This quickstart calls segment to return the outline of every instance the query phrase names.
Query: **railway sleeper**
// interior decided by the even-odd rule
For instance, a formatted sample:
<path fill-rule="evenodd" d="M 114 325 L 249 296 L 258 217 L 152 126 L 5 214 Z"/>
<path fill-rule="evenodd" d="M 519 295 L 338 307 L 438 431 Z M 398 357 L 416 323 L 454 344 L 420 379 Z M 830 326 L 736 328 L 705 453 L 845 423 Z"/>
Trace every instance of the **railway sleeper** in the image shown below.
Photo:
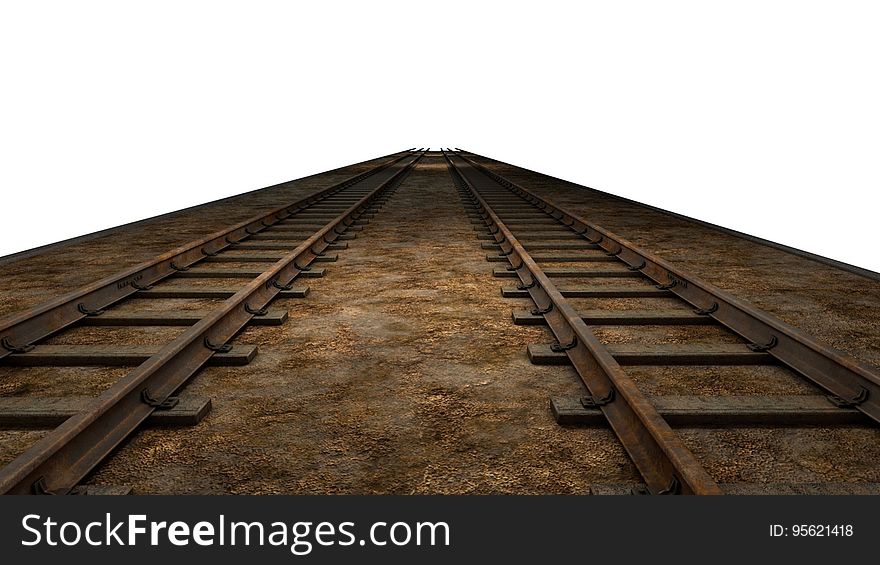
<path fill-rule="evenodd" d="M 551 230 L 529 231 L 523 234 L 522 233 L 522 238 L 526 243 L 529 239 L 533 240 L 538 239 L 557 239 L 567 241 L 584 241 L 583 238 L 570 230 L 566 228 L 565 229 Z"/>
<path fill-rule="evenodd" d="M 509 222 L 504 223 L 510 228 L 516 228 L 538 226 L 565 226 L 557 220 L 549 217 L 536 217 L 535 219 L 529 220 L 516 220 Z M 485 220 L 481 218 L 471 220 L 472 225 L 479 225 L 486 226 Z"/>
<path fill-rule="evenodd" d="M 531 219 L 517 219 L 505 221 L 503 215 L 499 215 L 499 219 L 511 230 L 520 230 L 533 229 L 538 231 L 545 230 L 555 231 L 560 230 L 568 231 L 574 233 L 570 227 L 550 217 L 535 217 Z M 475 229 L 479 229 L 478 225 Z M 485 226 L 485 221 L 483 225 Z"/>
<path fill-rule="evenodd" d="M 199 299 L 206 298 L 225 299 L 234 295 L 240 289 L 234 288 L 190 287 L 164 287 L 160 286 L 146 290 L 139 291 L 132 296 L 135 298 L 162 298 Z M 309 292 L 309 286 L 292 286 L 291 290 L 281 290 L 276 296 L 276 298 L 303 298 L 307 296 Z"/>
<path fill-rule="evenodd" d="M 245 255 L 224 254 L 207 257 L 202 261 L 209 263 L 240 262 L 262 262 L 275 263 L 284 257 L 281 255 Z M 313 262 L 334 262 L 338 260 L 338 254 L 319 256 L 313 259 Z"/>
<path fill-rule="evenodd" d="M 875 495 L 880 495 L 880 483 L 849 483 L 723 483 L 719 485 L 724 494 L 733 495 Z M 644 484 L 615 484 L 595 484 L 590 486 L 590 494 L 601 496 L 637 495 L 649 494 Z"/>
<path fill-rule="evenodd" d="M 37 345 L 29 352 L 12 354 L 0 360 L 0 366 L 51 366 L 55 367 L 68 366 L 138 366 L 159 351 L 161 346 L 153 345 Z M 256 345 L 232 345 L 229 352 L 215 352 L 206 364 L 210 366 L 241 366 L 250 363 L 256 356 L 258 349 Z"/>
<path fill-rule="evenodd" d="M 262 232 L 262 234 L 275 233 L 300 233 L 307 234 L 310 236 L 323 227 L 326 223 L 318 224 L 314 227 L 309 225 L 305 225 L 301 226 L 297 225 L 287 225 L 273 226 L 269 232 L 269 230 Z M 346 227 L 346 231 L 362 231 L 364 226 L 353 223 Z"/>
<path fill-rule="evenodd" d="M 564 277 L 577 278 L 581 277 L 606 278 L 636 278 L 643 277 L 642 273 L 624 268 L 612 270 L 608 269 L 587 269 L 563 267 L 542 269 L 545 274 L 549 277 Z M 493 276 L 505 278 L 517 278 L 517 272 L 505 268 L 493 268 Z M 193 269 L 182 274 L 187 273 L 195 269 Z"/>
<path fill-rule="evenodd" d="M 560 241 L 558 242 L 548 241 L 536 242 L 529 244 L 525 244 L 524 247 L 527 251 L 542 250 L 603 250 L 598 244 L 591 244 L 586 242 L 574 241 Z M 482 243 L 481 246 L 484 249 L 498 249 L 501 244 L 493 242 L 491 243 Z"/>
<path fill-rule="evenodd" d="M 570 255 L 560 254 L 556 255 L 550 254 L 536 254 L 530 256 L 537 262 L 616 262 L 620 261 L 616 257 L 605 255 Z M 487 254 L 486 259 L 490 262 L 504 262 L 508 260 L 508 256 L 500 255 Z"/>
<path fill-rule="evenodd" d="M 841 408 L 833 404 L 826 396 L 818 395 L 798 396 L 654 396 L 648 398 L 664 420 L 673 426 L 686 427 L 712 427 L 795 426 L 862 425 L 871 423 L 870 419 L 855 408 Z M 583 397 L 551 397 L 550 402 L 551 411 L 557 423 L 563 425 L 607 426 L 607 419 L 599 407 L 584 407 Z"/>
<path fill-rule="evenodd" d="M 153 312 L 119 312 L 107 311 L 100 315 L 83 318 L 79 323 L 88 326 L 192 326 L 207 316 L 209 312 L 197 311 Z M 289 314 L 287 310 L 277 309 L 269 309 L 265 315 L 255 316 L 248 323 L 252 325 L 273 326 L 282 325 L 288 320 Z"/>
<path fill-rule="evenodd" d="M 716 366 L 721 365 L 756 365 L 775 364 L 775 360 L 769 353 L 751 351 L 746 345 L 730 344 L 658 344 L 654 345 L 628 344 L 612 345 L 605 346 L 620 365 L 659 365 L 663 366 L 686 365 Z M 532 363 L 538 365 L 567 365 L 571 362 L 565 351 L 555 351 L 552 344 L 534 344 L 527 347 L 527 354 Z"/>
<path fill-rule="evenodd" d="M 610 310 L 583 310 L 578 313 L 586 325 L 713 325 L 718 322 L 710 316 L 697 314 L 688 310 L 628 310 L 624 311 Z M 546 321 L 543 315 L 534 311 L 514 311 L 512 315 L 513 321 L 516 325 L 544 325 Z"/>
<path fill-rule="evenodd" d="M 305 240 L 316 232 L 312 231 L 303 230 L 301 236 L 291 232 L 278 232 L 270 233 L 262 232 L 251 235 L 247 241 L 257 241 L 261 242 L 266 241 L 285 241 L 299 243 Z M 344 240 L 354 239 L 357 234 L 347 230 L 346 233 L 339 234 L 335 239 Z M 296 245 L 287 244 L 292 250 Z"/>
<path fill-rule="evenodd" d="M 41 428 L 56 427 L 72 416 L 88 408 L 95 399 L 92 397 L 74 396 L 72 397 L 0 397 L 0 429 Z M 212 405 L 210 398 L 183 395 L 178 398 L 178 403 L 168 409 L 156 410 L 146 419 L 147 424 L 155 426 L 195 426 L 211 411 Z"/>
<path fill-rule="evenodd" d="M 175 274 L 176 277 L 187 278 L 240 278 L 252 280 L 262 275 L 264 271 L 251 269 L 219 269 L 194 267 L 186 271 L 182 271 Z M 326 270 L 322 268 L 318 269 L 313 268 L 307 271 L 303 271 L 297 276 L 302 277 L 313 278 L 324 277 Z"/>
<path fill-rule="evenodd" d="M 287 228 L 312 228 L 315 232 L 324 227 L 327 223 L 322 223 L 309 220 L 287 220 L 272 226 L 276 229 Z M 355 226 L 365 226 L 369 224 L 370 219 L 359 219 L 352 222 L 350 225 Z"/>
<path fill-rule="evenodd" d="M 671 291 L 659 289 L 653 286 L 609 286 L 584 286 L 558 289 L 563 296 L 569 298 L 658 298 L 675 296 Z M 530 298 L 528 290 L 512 286 L 502 286 L 501 291 L 503 297 L 512 298 Z"/>
<path fill-rule="evenodd" d="M 282 250 L 290 252 L 296 247 L 288 244 L 265 242 L 267 243 L 245 241 L 235 247 L 235 249 L 242 250 L 258 250 L 262 251 L 267 250 Z M 333 251 L 343 250 L 348 248 L 348 243 L 334 243 L 327 246 L 326 250 Z"/>

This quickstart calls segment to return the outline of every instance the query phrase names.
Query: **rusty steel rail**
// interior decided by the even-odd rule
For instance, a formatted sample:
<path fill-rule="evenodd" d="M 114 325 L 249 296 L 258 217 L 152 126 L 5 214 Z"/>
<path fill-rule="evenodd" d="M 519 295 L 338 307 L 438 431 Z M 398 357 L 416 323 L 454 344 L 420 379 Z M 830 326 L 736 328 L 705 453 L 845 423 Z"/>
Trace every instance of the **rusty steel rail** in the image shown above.
<path fill-rule="evenodd" d="M 564 210 L 550 200 L 539 196 L 462 154 L 458 149 L 454 154 L 513 193 L 518 195 L 590 242 L 595 244 L 690 304 L 704 312 L 732 331 L 750 342 L 753 351 L 765 351 L 799 374 L 830 393 L 832 401 L 839 406 L 856 408 L 876 422 L 880 422 L 880 370 L 858 360 L 844 352 L 826 346 L 805 332 L 705 281 L 640 248 L 626 239 L 579 216 Z"/>
<path fill-rule="evenodd" d="M 209 256 L 229 248 L 255 234 L 285 219 L 298 210 L 309 206 L 384 170 L 406 158 L 410 153 L 404 152 L 373 167 L 367 171 L 353 176 L 328 188 L 320 190 L 292 203 L 255 216 L 233 226 L 190 242 L 135 266 L 19 312 L 0 318 L 0 359 L 12 354 L 28 350 L 34 343 L 87 317 L 87 312 L 99 311 L 118 302 L 155 283 L 195 264 Z"/>
<path fill-rule="evenodd" d="M 733 229 L 695 218 L 614 194 L 609 193 L 597 188 L 581 185 L 522 167 L 484 156 L 467 150 L 468 155 L 485 159 L 498 164 L 514 167 L 520 170 L 536 174 L 579 190 L 586 190 L 617 201 L 647 209 L 670 217 L 679 220 L 690 223 L 740 239 L 804 258 L 829 266 L 837 268 L 876 281 L 880 281 L 880 272 L 875 271 L 800 249 L 752 235 Z"/>
<path fill-rule="evenodd" d="M 0 494 L 67 493 L 132 433 L 159 407 L 191 378 L 213 355 L 218 345 L 226 343 L 256 315 L 261 315 L 271 300 L 309 266 L 348 226 L 385 192 L 399 184 L 423 155 L 410 153 L 388 165 L 391 174 L 373 189 L 207 315 L 97 397 L 89 408 L 69 418 L 0 470 Z M 234 231 L 246 229 L 238 226 Z"/>
<path fill-rule="evenodd" d="M 521 282 L 520 288 L 527 289 L 538 308 L 535 312 L 541 313 L 560 344 L 564 344 L 565 351 L 590 394 L 594 405 L 601 409 L 644 479 L 648 490 L 655 494 L 723 494 L 720 488 L 607 350 L 481 195 L 466 170 L 473 167 L 466 162 L 457 165 L 454 157 L 444 153 L 454 180 L 469 192 L 472 201 L 510 264 L 509 269 L 515 271 Z"/>

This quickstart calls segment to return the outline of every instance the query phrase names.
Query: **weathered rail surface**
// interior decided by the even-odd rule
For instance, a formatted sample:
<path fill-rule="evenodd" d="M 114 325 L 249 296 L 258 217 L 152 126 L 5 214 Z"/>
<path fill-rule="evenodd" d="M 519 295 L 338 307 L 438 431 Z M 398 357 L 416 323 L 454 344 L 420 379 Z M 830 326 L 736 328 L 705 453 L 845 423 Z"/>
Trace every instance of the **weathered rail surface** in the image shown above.
<path fill-rule="evenodd" d="M 494 173 L 492 164 L 466 152 L 435 153 L 424 163 L 422 149 L 388 156 L 372 169 L 284 207 L 277 208 L 19 314 L 0 319 L 0 364 L 9 367 L 134 367 L 132 371 L 95 398 L 86 394 L 96 388 L 73 386 L 70 396 L 0 396 L 0 429 L 57 428 L 27 449 L 19 442 L 19 457 L 0 471 L 0 493 L 125 492 L 125 488 L 79 486 L 94 468 L 105 472 L 132 455 L 128 448 L 107 466 L 100 465 L 142 426 L 193 426 L 216 405 L 231 410 L 215 387 L 204 399 L 182 389 L 202 367 L 246 365 L 257 356 L 257 347 L 234 338 L 243 327 L 285 324 L 297 314 L 271 305 L 275 298 L 303 298 L 310 291 L 299 279 L 323 275 L 322 264 L 336 260 L 334 252 L 345 248 L 418 162 L 444 180 L 442 188 L 453 195 L 446 171 L 452 174 L 495 275 L 515 282 L 501 286 L 502 297 L 529 299 L 535 308 L 513 311 L 514 324 L 548 326 L 557 343 L 519 342 L 533 365 L 571 365 L 588 392 L 581 396 L 550 396 L 551 413 L 559 424 L 611 427 L 625 448 L 604 444 L 619 460 L 631 476 L 624 449 L 644 479 L 644 491 L 657 494 L 705 494 L 771 492 L 840 493 L 878 493 L 875 483 L 768 483 L 757 489 L 750 483 L 720 484 L 694 454 L 694 435 L 684 436 L 678 428 L 759 428 L 856 426 L 862 432 L 875 425 L 877 370 L 833 349 L 613 234 Z M 808 386 L 789 387 L 775 396 L 727 394 L 700 397 L 675 382 L 678 392 L 661 396 L 641 390 L 644 367 L 705 369 L 731 367 L 744 379 L 777 370 L 815 384 L 830 394 L 801 394 Z M 625 329 L 625 336 L 683 330 L 671 343 L 605 343 L 605 326 Z M 152 327 L 147 344 L 82 344 L 74 329 L 87 341 L 121 326 L 124 336 L 135 336 L 131 328 Z M 139 308 L 143 303 L 165 304 L 162 299 L 218 300 L 207 309 Z M 594 493 L 631 493 L 632 484 L 596 483 L 593 475 L 586 483 Z M 704 330 L 729 335 L 717 344 L 691 338 Z M 601 429 L 574 435 L 561 428 L 558 433 L 581 439 L 597 432 L 607 443 L 612 435 Z M 186 328 L 172 340 L 159 325 Z M 127 471 L 114 472 L 108 484 L 126 483 Z M 180 432 L 154 432 L 162 444 Z M 547 412 L 532 410 L 534 419 L 548 418 Z M 101 368 L 102 378 L 120 373 Z M 347 295 L 338 296 L 339 305 L 348 305 Z M 40 389 L 57 395 L 50 384 Z M 725 457 L 724 447 L 711 456 Z M 471 272 L 482 272 L 471 260 Z M 189 433 L 202 436 L 202 426 Z"/>
<path fill-rule="evenodd" d="M 10 365 L 138 365 L 135 369 L 95 398 L 23 400 L 5 399 L 3 423 L 12 427 L 25 423 L 44 425 L 63 422 L 0 471 L 0 492 L 8 494 L 63 494 L 72 492 L 80 481 L 146 420 L 194 424 L 210 407 L 209 401 L 181 401 L 173 395 L 206 363 L 242 364 L 253 358 L 257 348 L 227 343 L 246 325 L 256 323 L 283 324 L 288 313 L 268 310 L 269 303 L 278 296 L 304 296 L 308 288 L 292 286 L 299 277 L 324 275 L 311 264 L 336 260 L 327 251 L 346 248 L 340 241 L 351 238 L 367 222 L 374 208 L 381 205 L 424 154 L 407 150 L 358 175 L 299 200 L 180 247 L 147 262 L 27 310 L 0 320 L 0 363 Z M 148 325 L 179 325 L 191 327 L 159 349 L 130 346 L 80 347 L 42 345 L 39 341 L 77 325 L 117 326 Z M 117 314 L 108 309 L 128 298 L 222 298 L 226 301 L 206 313 L 188 312 Z M 161 282 L 180 277 L 251 279 L 240 287 L 163 288 Z M 272 262 L 271 267 L 262 270 L 202 268 L 203 263 Z M 240 250 L 277 253 L 243 256 L 231 252 Z"/>
<path fill-rule="evenodd" d="M 572 363 L 589 393 L 581 399 L 552 399 L 552 408 L 559 423 L 593 423 L 606 418 L 644 478 L 648 492 L 660 494 L 722 494 L 720 489 L 673 432 L 669 422 L 686 425 L 808 425 L 880 422 L 878 370 L 821 344 L 803 332 L 654 256 L 615 234 L 561 208 L 501 176 L 457 150 L 444 152 L 452 176 L 464 197 L 472 206 L 475 229 L 487 229 L 485 247 L 499 251 L 487 260 L 508 263 L 506 268 L 495 269 L 495 276 L 519 278 L 519 286 L 501 288 L 505 297 L 531 297 L 537 307 L 529 312 L 514 312 L 516 324 L 547 324 L 557 340 L 557 344 L 531 346 L 527 352 L 534 363 Z M 827 397 L 665 397 L 645 398 L 621 365 L 748 365 L 780 363 L 831 394 Z M 744 339 L 741 345 L 688 344 L 647 347 L 605 346 L 588 327 L 598 325 L 661 325 L 721 325 Z M 577 311 L 567 297 L 620 298 L 678 297 L 686 308 L 666 309 Z M 605 285 L 558 289 L 550 277 L 603 278 L 637 278 L 655 286 L 619 287 Z M 576 263 L 575 267 L 541 268 L 539 262 Z M 516 236 L 528 238 L 525 246 Z"/>

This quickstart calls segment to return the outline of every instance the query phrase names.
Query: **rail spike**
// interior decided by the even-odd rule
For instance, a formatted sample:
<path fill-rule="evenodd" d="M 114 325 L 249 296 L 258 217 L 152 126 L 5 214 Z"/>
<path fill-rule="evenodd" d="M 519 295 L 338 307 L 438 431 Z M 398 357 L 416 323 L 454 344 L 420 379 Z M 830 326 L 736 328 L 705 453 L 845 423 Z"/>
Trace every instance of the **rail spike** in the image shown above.
<path fill-rule="evenodd" d="M 13 345 L 10 340 L 8 336 L 4 336 L 0 341 L 0 345 L 5 349 L 11 353 L 16 354 L 26 353 L 32 351 L 36 347 L 32 344 L 26 344 L 21 346 Z"/>

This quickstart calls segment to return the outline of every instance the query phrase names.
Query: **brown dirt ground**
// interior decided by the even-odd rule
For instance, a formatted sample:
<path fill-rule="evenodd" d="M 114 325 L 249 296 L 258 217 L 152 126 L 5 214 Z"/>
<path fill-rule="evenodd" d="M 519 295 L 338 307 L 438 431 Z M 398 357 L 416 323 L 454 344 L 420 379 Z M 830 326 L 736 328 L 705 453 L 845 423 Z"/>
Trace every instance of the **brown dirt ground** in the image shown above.
<path fill-rule="evenodd" d="M 425 158 L 366 229 L 327 268 L 326 278 L 300 280 L 313 289 L 307 298 L 279 300 L 272 307 L 289 309 L 291 318 L 283 327 L 249 327 L 234 342 L 260 345 L 258 357 L 247 367 L 206 368 L 187 386 L 185 394 L 211 397 L 214 411 L 193 428 L 142 429 L 88 480 L 91 484 L 132 484 L 136 493 L 586 493 L 592 483 L 635 482 L 639 477 L 612 433 L 606 429 L 557 426 L 549 413 L 548 396 L 580 393 L 580 385 L 572 368 L 531 366 L 524 352 L 527 344 L 551 341 L 547 329 L 512 325 L 510 311 L 532 307 L 526 299 L 502 299 L 498 287 L 513 280 L 493 278 L 486 258 L 440 158 Z M 880 283 L 708 230 L 693 240 L 712 250 L 703 264 L 688 254 L 681 227 L 664 229 L 674 219 L 647 210 L 628 215 L 628 222 L 645 213 L 644 225 L 623 225 L 614 210 L 623 204 L 519 169 L 498 170 L 582 213 L 589 209 L 591 219 L 749 300 L 789 322 L 809 329 L 826 341 L 875 364 L 880 357 Z M 880 431 L 873 428 L 680 430 L 681 436 L 717 480 L 724 482 L 765 482 L 880 481 Z M 626 368 L 647 394 L 810 394 L 813 389 L 779 367 L 750 367 L 746 380 L 740 367 Z M 0 395 L 97 394 L 125 372 L 122 368 L 0 368 Z M 19 285 L 34 279 L 36 286 L 23 299 L 32 303 L 52 289 L 38 273 L 60 257 L 50 253 L 0 268 L 0 313 L 21 307 Z M 675 343 L 698 335 L 713 344 L 737 339 L 716 328 L 652 327 L 639 331 L 621 326 L 595 329 L 604 342 Z M 163 229 L 150 242 L 151 253 L 129 259 L 133 263 L 274 205 L 281 192 L 231 211 L 217 207 L 200 233 Z M 52 339 L 54 343 L 162 343 L 182 328 L 79 328 Z M 78 285 L 119 269 L 111 263 L 131 239 L 147 236 L 147 226 L 141 235 L 79 244 L 68 260 L 90 265 Z M 8 461 L 45 431 L 0 431 L 0 465 Z M 354 172 L 297 180 L 283 197 L 307 193 Z M 188 309 L 205 309 L 215 301 L 158 301 L 124 303 L 119 310 L 161 308 L 175 302 Z M 819 283 L 834 278 L 859 289 L 831 293 Z M 242 280 L 184 279 L 179 284 L 240 285 Z M 592 299 L 573 300 L 579 307 L 604 308 Z M 170 229 L 187 218 L 183 215 L 164 226 Z M 779 266 L 797 275 L 783 278 Z M 577 279 L 566 279 L 560 286 L 578 284 Z M 612 284 L 640 284 L 617 279 Z"/>
<path fill-rule="evenodd" d="M 697 224 L 614 198 L 595 190 L 485 158 L 474 157 L 498 173 L 647 249 L 717 286 L 753 303 L 790 324 L 805 329 L 827 345 L 842 350 L 867 363 L 880 367 L 880 282 L 827 265 L 726 234 Z"/>
<path fill-rule="evenodd" d="M 374 160 L 295 180 L 142 222 L 121 231 L 47 250 L 35 256 L 0 264 L 0 316 L 16 312 L 44 301 L 46 297 L 59 295 L 152 258 L 187 242 L 201 238 L 221 229 L 245 220 L 259 213 L 291 203 L 364 171 L 386 159 L 380 158 Z"/>

